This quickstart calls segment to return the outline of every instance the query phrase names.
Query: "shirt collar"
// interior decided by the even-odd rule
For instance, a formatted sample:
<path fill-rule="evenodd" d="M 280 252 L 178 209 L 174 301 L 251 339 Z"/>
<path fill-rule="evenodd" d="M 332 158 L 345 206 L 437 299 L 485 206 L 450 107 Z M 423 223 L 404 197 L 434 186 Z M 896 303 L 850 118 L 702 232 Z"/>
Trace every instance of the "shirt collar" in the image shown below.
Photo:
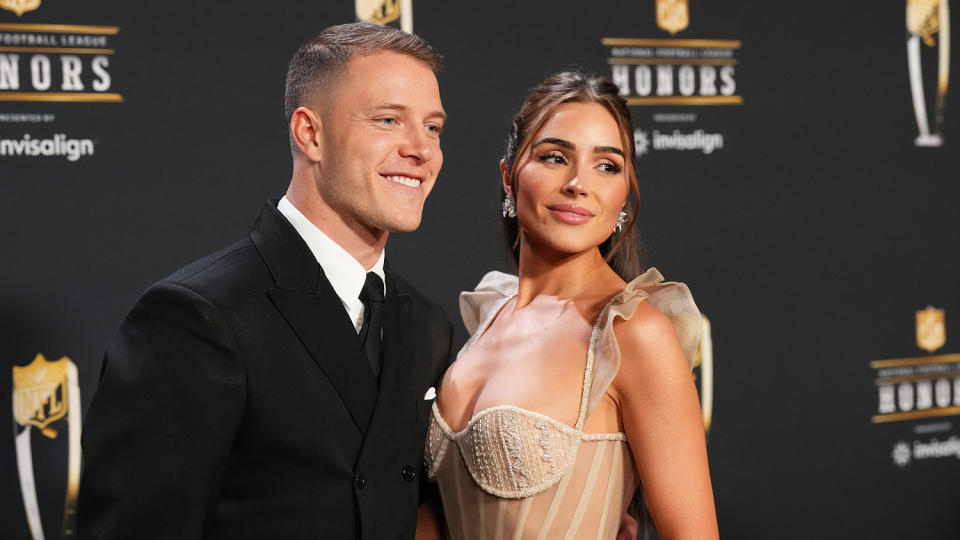
<path fill-rule="evenodd" d="M 320 265 L 335 291 L 344 303 L 349 304 L 357 301 L 366 279 L 367 270 L 352 256 L 344 249 L 325 234 L 308 219 L 284 196 L 278 203 L 278 209 L 287 219 L 306 243 Z M 384 262 L 385 249 L 369 271 L 377 274 L 385 284 Z"/>

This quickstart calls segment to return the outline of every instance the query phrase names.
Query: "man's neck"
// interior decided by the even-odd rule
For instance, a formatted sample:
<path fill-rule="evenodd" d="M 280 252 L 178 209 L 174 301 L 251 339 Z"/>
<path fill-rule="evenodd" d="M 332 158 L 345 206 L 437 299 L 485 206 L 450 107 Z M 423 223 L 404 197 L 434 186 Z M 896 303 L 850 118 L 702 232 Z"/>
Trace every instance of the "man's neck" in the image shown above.
<path fill-rule="evenodd" d="M 368 228 L 353 220 L 345 219 L 327 205 L 318 197 L 312 197 L 306 196 L 292 184 L 286 194 L 286 198 L 296 209 L 325 235 L 342 248 L 363 266 L 365 270 L 370 270 L 379 259 L 385 247 L 388 235 L 386 231 Z"/>

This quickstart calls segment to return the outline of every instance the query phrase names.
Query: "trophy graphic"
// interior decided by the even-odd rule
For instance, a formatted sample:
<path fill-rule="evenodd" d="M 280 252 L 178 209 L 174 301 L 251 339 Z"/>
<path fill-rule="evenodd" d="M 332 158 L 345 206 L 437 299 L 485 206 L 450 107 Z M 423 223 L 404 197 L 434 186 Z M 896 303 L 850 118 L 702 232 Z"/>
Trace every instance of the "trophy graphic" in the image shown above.
<path fill-rule="evenodd" d="M 55 439 L 59 433 L 50 425 L 66 418 L 67 427 L 68 471 L 61 538 L 75 538 L 75 515 L 81 468 L 81 409 L 77 367 L 67 356 L 52 362 L 46 360 L 42 354 L 38 354 L 28 366 L 13 366 L 13 389 L 12 393 L 16 458 L 23 501 L 32 540 L 44 540 L 34 472 L 34 459 L 31 440 L 33 430 L 39 430 L 46 438 Z"/>
<path fill-rule="evenodd" d="M 714 380 L 713 374 L 714 370 L 713 347 L 710 320 L 701 313 L 702 325 L 701 339 L 697 350 L 693 366 L 695 370 L 699 368 L 700 376 L 698 382 L 704 431 L 709 434 L 712 423 L 713 410 Z M 697 379 L 695 372 L 694 378 Z"/>
<path fill-rule="evenodd" d="M 357 20 L 383 25 L 387 25 L 399 20 L 400 29 L 408 33 L 413 33 L 413 0 L 355 0 L 355 11 Z"/>
<path fill-rule="evenodd" d="M 949 79 L 950 33 L 949 0 L 907 0 L 906 9 L 906 23 L 910 36 L 907 40 L 908 71 L 915 114 L 919 133 L 915 141 L 915 146 L 930 147 L 940 147 L 943 143 L 943 128 Z M 932 131 L 927 111 L 922 72 L 921 57 L 921 40 L 928 47 L 938 47 L 938 77 Z M 939 34 L 939 44 L 934 38 L 934 34 Z"/>

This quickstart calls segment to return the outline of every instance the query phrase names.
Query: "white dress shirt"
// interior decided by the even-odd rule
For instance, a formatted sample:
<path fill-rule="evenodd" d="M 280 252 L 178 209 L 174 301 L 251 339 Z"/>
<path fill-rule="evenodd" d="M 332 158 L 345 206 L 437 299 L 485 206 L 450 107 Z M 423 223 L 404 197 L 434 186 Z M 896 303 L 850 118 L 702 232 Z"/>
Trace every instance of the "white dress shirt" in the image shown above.
<path fill-rule="evenodd" d="M 278 209 L 292 225 L 308 246 L 320 265 L 346 310 L 358 333 L 361 329 L 364 317 L 364 307 L 359 295 L 365 283 L 367 270 L 345 250 L 321 231 L 284 197 L 278 202 Z M 385 288 L 384 259 L 384 251 L 369 271 L 377 274 L 383 281 Z"/>

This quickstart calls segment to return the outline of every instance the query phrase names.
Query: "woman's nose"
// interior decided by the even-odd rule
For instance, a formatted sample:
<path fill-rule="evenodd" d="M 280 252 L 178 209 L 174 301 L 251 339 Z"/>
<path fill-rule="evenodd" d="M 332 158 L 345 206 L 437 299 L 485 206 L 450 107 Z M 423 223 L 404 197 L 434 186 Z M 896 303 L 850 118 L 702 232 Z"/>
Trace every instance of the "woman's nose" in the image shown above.
<path fill-rule="evenodd" d="M 578 196 L 586 194 L 586 190 L 579 178 L 579 175 L 573 178 L 565 184 L 562 189 L 564 193 L 571 195 Z"/>

